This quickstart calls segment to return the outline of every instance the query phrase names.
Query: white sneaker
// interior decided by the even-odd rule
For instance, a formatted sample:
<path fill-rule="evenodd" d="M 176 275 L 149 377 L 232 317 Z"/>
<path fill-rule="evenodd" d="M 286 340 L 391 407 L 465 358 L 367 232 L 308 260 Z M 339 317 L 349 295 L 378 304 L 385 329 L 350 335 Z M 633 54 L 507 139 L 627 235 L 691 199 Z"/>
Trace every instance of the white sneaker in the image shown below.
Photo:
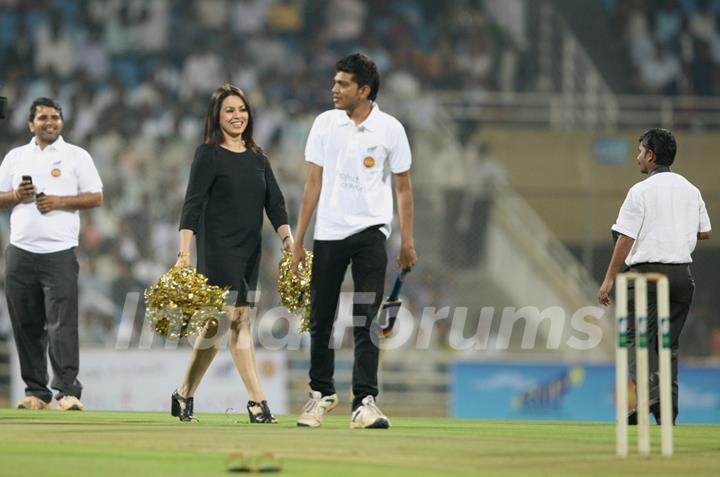
<path fill-rule="evenodd" d="M 309 396 L 310 394 L 310 399 L 304 407 L 302 413 L 298 419 L 297 424 L 298 427 L 308 427 L 315 428 L 321 425 L 325 415 L 337 406 L 338 402 L 338 398 L 337 394 L 322 396 L 320 392 L 310 390 Z"/>
<path fill-rule="evenodd" d="M 51 409 L 50 404 L 46 402 L 35 396 L 27 396 L 19 402 L 16 406 L 17 409 L 42 410 L 47 410 Z"/>
<path fill-rule="evenodd" d="M 361 428 L 388 429 L 391 425 L 389 419 L 382 413 L 375 403 L 374 397 L 368 394 L 362 401 L 362 405 L 353 412 L 351 420 L 350 427 L 354 429 Z"/>
<path fill-rule="evenodd" d="M 69 395 L 67 395 L 58 400 L 58 409 L 65 411 L 81 411 L 85 408 L 77 397 Z"/>

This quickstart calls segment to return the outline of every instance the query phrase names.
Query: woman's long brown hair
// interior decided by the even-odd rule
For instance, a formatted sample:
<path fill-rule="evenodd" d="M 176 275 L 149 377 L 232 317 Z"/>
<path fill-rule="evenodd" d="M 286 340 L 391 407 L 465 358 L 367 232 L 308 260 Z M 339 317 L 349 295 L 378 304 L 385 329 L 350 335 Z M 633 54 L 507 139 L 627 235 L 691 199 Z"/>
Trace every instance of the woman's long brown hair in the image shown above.
<path fill-rule="evenodd" d="M 204 128 L 204 137 L 203 142 L 207 144 L 214 144 L 218 146 L 224 143 L 225 139 L 220 124 L 220 109 L 223 102 L 227 97 L 233 95 L 239 97 L 244 103 L 248 112 L 248 122 L 246 127 L 241 136 L 247 148 L 258 154 L 263 154 L 262 149 L 255 143 L 253 135 L 254 116 L 252 108 L 243 91 L 235 85 L 229 84 L 225 84 L 214 91 L 209 105 Z"/>

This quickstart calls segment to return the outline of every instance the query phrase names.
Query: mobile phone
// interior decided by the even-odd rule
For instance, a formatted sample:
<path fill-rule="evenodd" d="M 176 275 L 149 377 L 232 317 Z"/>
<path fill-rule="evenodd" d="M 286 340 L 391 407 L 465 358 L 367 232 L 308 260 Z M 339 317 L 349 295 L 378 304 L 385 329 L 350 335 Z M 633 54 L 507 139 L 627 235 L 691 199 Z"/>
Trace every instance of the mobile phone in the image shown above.
<path fill-rule="evenodd" d="M 36 194 L 36 200 L 41 198 L 45 196 L 45 193 L 43 192 L 39 192 L 41 193 Z"/>
<path fill-rule="evenodd" d="M 24 183 L 28 182 L 32 185 L 32 177 L 29 175 L 23 175 L 22 178 L 22 182 Z M 25 197 L 20 201 L 24 204 L 32 203 L 34 199 L 31 197 Z"/>

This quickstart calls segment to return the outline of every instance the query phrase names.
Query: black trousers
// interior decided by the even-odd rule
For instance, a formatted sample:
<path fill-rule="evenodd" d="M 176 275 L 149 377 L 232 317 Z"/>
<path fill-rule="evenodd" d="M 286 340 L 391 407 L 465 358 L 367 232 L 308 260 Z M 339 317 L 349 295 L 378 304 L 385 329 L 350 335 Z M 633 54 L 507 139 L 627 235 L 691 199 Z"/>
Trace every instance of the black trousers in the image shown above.
<path fill-rule="evenodd" d="M 654 264 L 649 263 L 634 265 L 629 271 L 640 273 L 656 272 L 664 274 L 669 278 L 670 298 L 670 325 L 673 415 L 678 416 L 678 367 L 679 339 L 686 320 L 693 296 L 695 286 L 689 266 L 685 264 Z M 660 396 L 659 391 L 659 369 L 657 311 L 657 297 L 656 284 L 648 281 L 648 313 L 647 317 L 649 362 L 649 406 L 659 409 Z M 629 373 L 633 381 L 636 382 L 635 370 L 636 356 L 634 281 L 628 288 L 628 355 Z"/>
<path fill-rule="evenodd" d="M 383 297 L 387 259 L 385 247 L 386 237 L 377 227 L 372 227 L 342 240 L 332 241 L 315 240 L 311 288 L 310 328 L 311 344 L 310 387 L 324 395 L 334 394 L 334 350 L 331 344 L 333 325 L 335 321 L 341 287 L 348 265 L 350 265 L 354 284 L 353 316 L 354 360 L 352 380 L 353 396 L 353 410 L 360 406 L 363 398 L 369 395 L 378 396 L 378 369 L 379 351 L 371 335 L 371 322 L 375 319 Z M 358 296 L 358 292 L 371 294 Z"/>
<path fill-rule="evenodd" d="M 9 312 L 18 353 L 22 379 L 26 383 L 25 394 L 35 396 L 46 402 L 52 401 L 52 393 L 48 388 L 47 356 L 48 350 L 53 373 L 52 388 L 57 390 L 56 400 L 68 394 L 80 398 L 82 386 L 77 379 L 79 366 L 78 325 L 78 264 L 74 248 L 54 253 L 42 254 L 31 253 L 11 245 L 6 249 L 6 294 Z"/>

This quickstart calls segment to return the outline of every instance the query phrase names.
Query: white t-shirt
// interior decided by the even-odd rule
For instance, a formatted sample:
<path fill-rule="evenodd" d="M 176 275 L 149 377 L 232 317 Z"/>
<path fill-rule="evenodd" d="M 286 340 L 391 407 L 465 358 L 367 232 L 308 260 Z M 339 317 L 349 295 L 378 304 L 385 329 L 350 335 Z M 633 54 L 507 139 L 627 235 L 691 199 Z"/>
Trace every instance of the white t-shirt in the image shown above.
<path fill-rule="evenodd" d="M 670 172 L 655 173 L 631 187 L 620 211 L 616 222 L 611 229 L 636 240 L 625 262 L 629 266 L 640 263 L 692 263 L 691 253 L 695 250 L 698 232 L 706 232 L 711 230 L 711 224 L 700 191 L 686 179 L 678 174 Z"/>
<path fill-rule="evenodd" d="M 35 137 L 28 144 L 12 149 L 5 157 L 0 167 L 0 192 L 8 192 L 14 190 L 22 180 L 22 175 L 30 175 L 38 193 L 42 192 L 47 195 L 72 196 L 84 193 L 102 192 L 102 183 L 91 157 L 84 149 L 65 142 L 61 136 L 42 151 L 36 144 Z M 79 211 L 55 210 L 42 215 L 33 202 L 26 204 L 21 203 L 12 208 L 10 243 L 19 248 L 34 253 L 52 253 L 78 246 L 79 226 Z"/>
<path fill-rule="evenodd" d="M 318 205 L 314 236 L 315 240 L 340 240 L 374 225 L 382 225 L 381 229 L 386 236 L 390 235 L 393 216 L 392 175 L 408 171 L 412 162 L 409 144 L 404 128 L 397 119 L 381 111 L 375 103 L 367 119 L 361 125 L 356 125 L 343 110 L 329 110 L 319 115 L 311 128 L 305 150 L 305 160 L 323 167 L 322 187 Z"/>

